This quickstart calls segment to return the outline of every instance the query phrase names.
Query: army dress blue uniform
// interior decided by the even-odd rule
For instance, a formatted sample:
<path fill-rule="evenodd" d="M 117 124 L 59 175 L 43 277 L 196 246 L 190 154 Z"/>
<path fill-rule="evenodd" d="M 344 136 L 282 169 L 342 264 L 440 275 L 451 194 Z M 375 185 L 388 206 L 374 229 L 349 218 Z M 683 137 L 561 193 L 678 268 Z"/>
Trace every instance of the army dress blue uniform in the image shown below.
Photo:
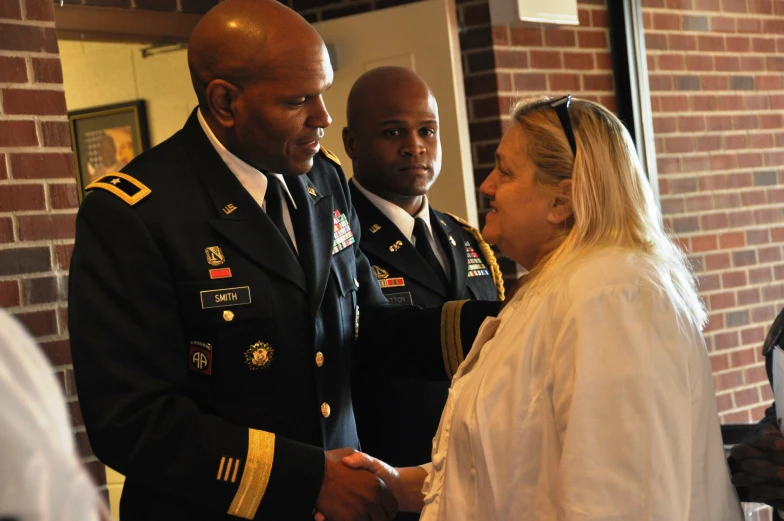
<path fill-rule="evenodd" d="M 409 239 L 358 187 L 355 180 L 350 180 L 349 185 L 353 205 L 359 218 L 362 237 L 360 247 L 372 266 L 384 294 L 392 304 L 412 304 L 424 307 L 439 306 L 450 300 L 474 299 L 493 300 L 503 299 L 503 280 L 494 255 L 479 233 L 464 221 L 429 207 L 430 224 L 434 238 L 439 242 L 447 265 L 449 288 L 443 285 Z M 415 466 L 430 461 L 431 443 L 437 429 L 449 389 L 449 381 L 415 380 L 401 373 L 370 371 L 354 379 L 354 402 L 358 430 L 363 450 L 395 466 Z M 414 519 L 419 517 L 400 513 L 397 519 Z M 389 335 L 400 335 L 399 329 L 390 329 Z"/>
<path fill-rule="evenodd" d="M 324 450 L 359 446 L 352 407 L 350 371 L 381 367 L 422 379 L 450 378 L 469 344 L 484 316 L 497 313 L 497 303 L 451 302 L 438 309 L 388 307 L 368 262 L 358 247 L 360 228 L 340 165 L 322 150 L 306 176 L 283 176 L 297 209 L 290 212 L 298 248 L 297 257 L 275 225 L 220 158 L 193 112 L 184 128 L 162 144 L 141 154 L 118 173 L 109 174 L 92 183 L 78 214 L 75 246 L 70 269 L 69 320 L 72 353 L 80 403 L 92 449 L 99 459 L 126 476 L 120 508 L 122 521 L 255 519 L 309 521 L 325 474 Z M 396 338 L 387 333 L 394 327 L 402 331 Z M 460 334 L 441 335 L 442 328 Z"/>

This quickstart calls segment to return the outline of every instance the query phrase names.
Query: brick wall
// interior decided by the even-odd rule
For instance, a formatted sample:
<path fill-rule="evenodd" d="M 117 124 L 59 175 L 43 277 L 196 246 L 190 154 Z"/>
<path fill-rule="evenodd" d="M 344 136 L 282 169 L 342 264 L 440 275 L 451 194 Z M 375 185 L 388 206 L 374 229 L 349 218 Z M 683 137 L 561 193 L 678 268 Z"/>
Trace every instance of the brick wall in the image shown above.
<path fill-rule="evenodd" d="M 725 423 L 741 423 L 759 420 L 772 398 L 759 349 L 772 319 L 784 305 L 784 205 L 784 43 L 784 0 L 643 0 L 645 29 L 662 207 L 667 224 L 685 247 L 699 273 L 701 294 L 711 312 L 706 338 L 710 350 L 721 417 Z"/>
<path fill-rule="evenodd" d="M 44 0 L 0 0 L 0 305 L 16 316 L 35 337 L 54 367 L 68 400 L 78 448 L 88 468 L 98 481 L 103 481 L 102 468 L 92 455 L 84 430 L 76 396 L 67 333 L 67 271 L 73 241 L 75 209 L 78 205 L 58 47 L 54 28 L 52 3 Z"/>

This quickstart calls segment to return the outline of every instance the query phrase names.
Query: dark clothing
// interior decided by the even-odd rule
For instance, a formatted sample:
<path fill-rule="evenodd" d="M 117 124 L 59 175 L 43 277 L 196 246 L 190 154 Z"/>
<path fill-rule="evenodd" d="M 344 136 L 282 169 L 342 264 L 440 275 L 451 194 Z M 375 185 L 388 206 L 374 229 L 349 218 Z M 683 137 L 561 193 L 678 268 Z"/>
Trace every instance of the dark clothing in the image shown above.
<path fill-rule="evenodd" d="M 444 356 L 463 347 L 441 342 L 441 311 L 387 306 L 369 264 L 358 248 L 360 228 L 341 169 L 323 153 L 316 156 L 310 174 L 285 178 L 297 208 L 291 214 L 299 251 L 297 257 L 270 219 L 222 161 L 201 128 L 194 112 L 181 132 L 127 164 L 122 175 L 111 174 L 95 182 L 80 208 L 70 274 L 69 327 L 80 402 L 92 448 L 100 460 L 127 476 L 120 507 L 123 521 L 252 519 L 310 521 L 325 471 L 324 449 L 358 446 L 350 388 L 350 368 L 385 367 L 418 378 L 446 378 Z M 459 326 L 467 341 L 466 351 L 484 316 L 498 311 L 492 302 L 463 306 Z M 403 323 L 399 338 L 388 335 L 389 327 Z"/>
<path fill-rule="evenodd" d="M 422 307 L 438 306 L 449 300 L 470 299 L 498 300 L 499 295 L 491 272 L 496 258 L 484 258 L 479 255 L 482 248 L 468 227 L 446 214 L 430 209 L 430 221 L 434 236 L 446 253 L 451 279 L 448 291 L 434 275 L 427 262 L 407 238 L 353 183 L 349 181 L 352 203 L 358 215 L 362 231 L 360 247 L 372 265 L 384 293 L 391 303 L 412 303 Z M 449 381 L 413 381 L 404 374 L 386 371 L 385 376 L 372 371 L 354 380 L 355 413 L 362 450 L 395 466 L 414 466 L 430 461 L 432 439 L 436 432 L 449 389 Z M 389 330 L 389 335 L 398 336 L 400 330 Z M 475 268 L 469 270 L 469 260 Z M 400 243 L 399 248 L 389 247 Z"/>

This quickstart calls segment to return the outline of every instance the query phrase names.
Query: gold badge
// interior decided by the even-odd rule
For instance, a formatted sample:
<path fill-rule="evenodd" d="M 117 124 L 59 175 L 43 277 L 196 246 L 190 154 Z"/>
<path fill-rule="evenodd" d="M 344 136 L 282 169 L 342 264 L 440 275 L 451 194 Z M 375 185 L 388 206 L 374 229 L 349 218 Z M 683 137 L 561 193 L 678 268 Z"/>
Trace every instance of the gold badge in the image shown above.
<path fill-rule="evenodd" d="M 308 192 L 311 196 L 316 197 L 317 195 L 317 193 L 313 187 L 309 186 L 308 185 L 307 190 Z"/>
<path fill-rule="evenodd" d="M 381 229 L 381 226 L 377 224 L 373 224 L 369 229 L 370 232 L 375 234 L 376 233 Z"/>
<path fill-rule="evenodd" d="M 373 265 L 372 267 L 377 279 L 381 280 L 386 279 L 389 277 L 388 271 L 376 265 Z"/>
<path fill-rule="evenodd" d="M 223 253 L 219 246 L 213 246 L 205 249 L 207 261 L 210 265 L 217 266 L 222 265 L 225 261 Z"/>
<path fill-rule="evenodd" d="M 389 251 L 391 252 L 395 252 L 399 250 L 403 245 L 402 241 L 399 240 L 389 246 Z"/>
<path fill-rule="evenodd" d="M 224 213 L 228 215 L 229 214 L 236 210 L 237 208 L 235 205 L 230 203 L 224 207 L 223 208 Z"/>
<path fill-rule="evenodd" d="M 249 347 L 245 352 L 245 357 L 246 363 L 251 370 L 260 370 L 269 367 L 274 357 L 274 352 L 270 345 L 264 342 L 259 341 Z"/>
<path fill-rule="evenodd" d="M 222 315 L 225 322 L 231 322 L 234 318 L 234 314 L 233 312 L 229 310 L 225 310 Z"/>
<path fill-rule="evenodd" d="M 116 186 L 117 184 L 121 182 L 121 180 L 120 178 L 116 178 L 109 182 L 111 183 L 111 184 Z"/>
<path fill-rule="evenodd" d="M 456 246 L 456 242 L 454 238 L 450 235 L 449 238 L 449 240 L 452 246 Z"/>

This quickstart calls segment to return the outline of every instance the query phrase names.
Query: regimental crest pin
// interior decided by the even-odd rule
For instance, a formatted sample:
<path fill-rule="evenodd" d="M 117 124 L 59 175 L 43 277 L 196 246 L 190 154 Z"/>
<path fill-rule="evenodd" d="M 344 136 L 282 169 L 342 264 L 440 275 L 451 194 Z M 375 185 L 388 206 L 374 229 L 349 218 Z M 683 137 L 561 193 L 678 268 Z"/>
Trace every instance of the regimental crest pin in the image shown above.
<path fill-rule="evenodd" d="M 456 242 L 454 238 L 450 235 L 449 237 L 449 241 L 452 246 L 456 246 Z"/>
<path fill-rule="evenodd" d="M 208 263 L 213 266 L 220 266 L 225 262 L 225 258 L 223 252 L 219 246 L 212 246 L 205 249 L 206 258 Z"/>
<path fill-rule="evenodd" d="M 274 351 L 268 343 L 258 341 L 249 347 L 245 352 L 245 357 L 246 363 L 251 370 L 261 370 L 269 367 L 273 361 L 274 355 Z"/>
<path fill-rule="evenodd" d="M 389 251 L 392 252 L 397 252 L 403 245 L 402 241 L 398 240 L 393 243 L 393 244 L 389 246 Z"/>
<path fill-rule="evenodd" d="M 318 194 L 312 186 L 308 186 L 307 188 L 307 192 L 312 196 L 316 198 Z"/>
<path fill-rule="evenodd" d="M 388 271 L 376 265 L 372 266 L 375 275 L 376 275 L 377 279 L 380 280 L 386 279 L 390 276 L 389 275 Z"/>

